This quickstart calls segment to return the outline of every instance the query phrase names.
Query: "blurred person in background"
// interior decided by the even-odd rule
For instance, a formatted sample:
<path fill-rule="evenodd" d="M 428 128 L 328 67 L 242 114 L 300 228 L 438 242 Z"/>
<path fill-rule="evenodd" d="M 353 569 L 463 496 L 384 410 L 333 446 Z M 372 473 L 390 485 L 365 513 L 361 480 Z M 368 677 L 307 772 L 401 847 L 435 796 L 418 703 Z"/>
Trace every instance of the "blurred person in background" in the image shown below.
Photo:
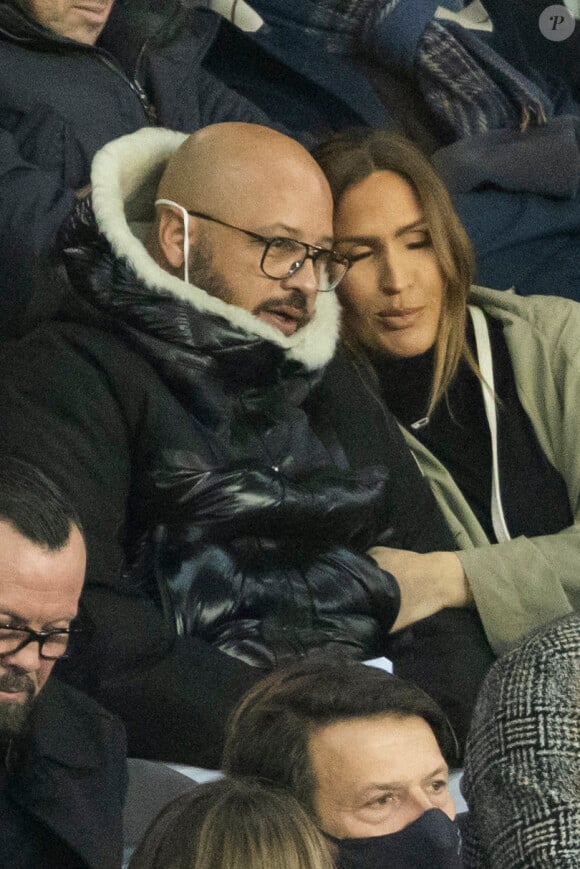
<path fill-rule="evenodd" d="M 267 122 L 266 116 L 246 99 L 232 91 L 200 65 L 207 46 L 185 9 L 170 0 L 164 4 L 127 0 L 1 0 L 0 5 L 0 64 L 5 71 L 0 84 L 0 336 L 23 333 L 32 323 L 55 312 L 67 287 L 66 277 L 59 265 L 59 230 L 74 209 L 77 199 L 88 194 L 92 156 L 108 141 L 141 128 L 158 125 L 189 132 L 219 121 Z"/>
<path fill-rule="evenodd" d="M 544 867 L 575 869 L 580 863 L 580 615 L 571 614 L 541 627 L 493 666 L 482 686 L 467 746 L 462 790 L 469 806 L 469 823 L 466 837 L 465 864 L 470 869 L 528 869 Z"/>
<path fill-rule="evenodd" d="M 295 798 L 288 791 L 249 777 L 222 779 L 201 785 L 170 803 L 150 826 L 130 862 L 130 869 L 333 869 L 332 847 Z"/>

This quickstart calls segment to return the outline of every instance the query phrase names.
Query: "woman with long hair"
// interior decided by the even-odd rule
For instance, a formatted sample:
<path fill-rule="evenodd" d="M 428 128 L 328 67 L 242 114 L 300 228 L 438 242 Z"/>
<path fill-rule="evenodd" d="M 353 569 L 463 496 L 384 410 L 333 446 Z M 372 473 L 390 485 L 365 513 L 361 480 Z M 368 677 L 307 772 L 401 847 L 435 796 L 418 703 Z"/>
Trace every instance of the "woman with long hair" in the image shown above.
<path fill-rule="evenodd" d="M 343 307 L 343 342 L 356 360 L 361 389 L 369 390 L 396 416 L 410 448 L 432 488 L 457 542 L 457 552 L 422 554 L 381 547 L 374 555 L 381 565 L 394 573 L 401 587 L 402 621 L 412 622 L 448 607 L 476 606 L 495 653 L 506 651 L 530 630 L 552 618 L 580 609 L 580 456 L 576 415 L 580 400 L 580 304 L 556 297 L 521 297 L 472 285 L 474 265 L 470 242 L 454 210 L 447 190 L 423 154 L 404 137 L 380 131 L 352 131 L 336 135 L 321 145 L 316 155 L 330 182 L 335 200 L 335 245 L 352 263 L 338 290 Z"/>

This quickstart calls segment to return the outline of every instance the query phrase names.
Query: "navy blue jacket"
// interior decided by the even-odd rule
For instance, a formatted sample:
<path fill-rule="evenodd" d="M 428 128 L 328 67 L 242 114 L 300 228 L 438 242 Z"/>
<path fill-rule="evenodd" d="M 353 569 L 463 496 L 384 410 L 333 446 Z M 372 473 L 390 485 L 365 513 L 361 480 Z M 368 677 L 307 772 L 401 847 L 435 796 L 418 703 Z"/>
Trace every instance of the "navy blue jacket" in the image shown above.
<path fill-rule="evenodd" d="M 139 44 L 139 36 L 115 7 L 97 46 L 85 45 L 56 35 L 34 23 L 9 2 L 0 2 L 0 66 L 4 71 L 0 79 L 0 332 L 23 331 L 25 313 L 32 320 L 47 315 L 58 300 L 53 277 L 47 271 L 47 261 L 53 256 L 59 228 L 73 209 L 77 191 L 88 183 L 92 157 L 106 142 L 154 123 L 188 133 L 211 123 L 226 121 L 266 122 L 266 116 L 241 96 L 233 92 L 200 65 L 209 41 L 197 32 L 190 17 L 185 14 L 176 35 L 165 44 L 153 36 Z"/>

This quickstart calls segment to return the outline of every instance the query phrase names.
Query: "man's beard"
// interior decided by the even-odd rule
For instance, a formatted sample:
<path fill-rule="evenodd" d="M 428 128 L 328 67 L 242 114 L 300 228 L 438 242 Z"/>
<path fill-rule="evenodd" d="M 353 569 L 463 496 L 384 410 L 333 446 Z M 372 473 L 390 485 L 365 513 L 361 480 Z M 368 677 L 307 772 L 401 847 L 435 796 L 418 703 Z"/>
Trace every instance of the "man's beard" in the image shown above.
<path fill-rule="evenodd" d="M 201 288 L 210 295 L 218 298 L 231 305 L 234 294 L 230 285 L 222 275 L 216 272 L 213 266 L 213 250 L 206 233 L 202 229 L 198 233 L 196 244 L 190 250 L 188 266 L 190 282 Z"/>
<path fill-rule="evenodd" d="M 0 676 L 0 691 L 17 692 L 27 693 L 26 699 L 22 702 L 16 702 L 4 701 L 0 702 L 0 744 L 5 744 L 21 733 L 29 716 L 35 700 L 36 690 L 35 685 L 27 674 L 21 672 L 16 668 L 11 668 L 4 675 Z"/>
<path fill-rule="evenodd" d="M 220 299 L 226 303 L 240 306 L 235 300 L 236 295 L 228 281 L 218 272 L 213 268 L 213 252 L 211 244 L 203 231 L 198 234 L 197 244 L 190 250 L 188 268 L 190 281 L 211 295 Z M 297 322 L 297 330 L 307 325 L 311 318 L 308 312 L 306 298 L 299 289 L 285 291 L 283 303 L 301 312 L 303 317 Z M 282 299 L 279 296 L 263 300 L 251 313 L 257 317 L 261 311 L 275 311 L 281 304 Z"/>

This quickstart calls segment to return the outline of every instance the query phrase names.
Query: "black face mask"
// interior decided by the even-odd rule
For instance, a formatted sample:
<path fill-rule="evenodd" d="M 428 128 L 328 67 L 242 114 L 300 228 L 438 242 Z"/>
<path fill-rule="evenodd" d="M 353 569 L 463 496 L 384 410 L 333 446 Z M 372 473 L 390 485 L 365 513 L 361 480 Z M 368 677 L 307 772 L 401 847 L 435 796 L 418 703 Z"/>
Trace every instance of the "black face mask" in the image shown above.
<path fill-rule="evenodd" d="M 338 847 L 337 869 L 460 869 L 463 865 L 461 857 L 461 833 L 457 823 L 450 820 L 446 814 L 438 809 L 430 809 L 401 831 L 383 836 L 353 839 L 337 839 L 329 837 Z"/>

